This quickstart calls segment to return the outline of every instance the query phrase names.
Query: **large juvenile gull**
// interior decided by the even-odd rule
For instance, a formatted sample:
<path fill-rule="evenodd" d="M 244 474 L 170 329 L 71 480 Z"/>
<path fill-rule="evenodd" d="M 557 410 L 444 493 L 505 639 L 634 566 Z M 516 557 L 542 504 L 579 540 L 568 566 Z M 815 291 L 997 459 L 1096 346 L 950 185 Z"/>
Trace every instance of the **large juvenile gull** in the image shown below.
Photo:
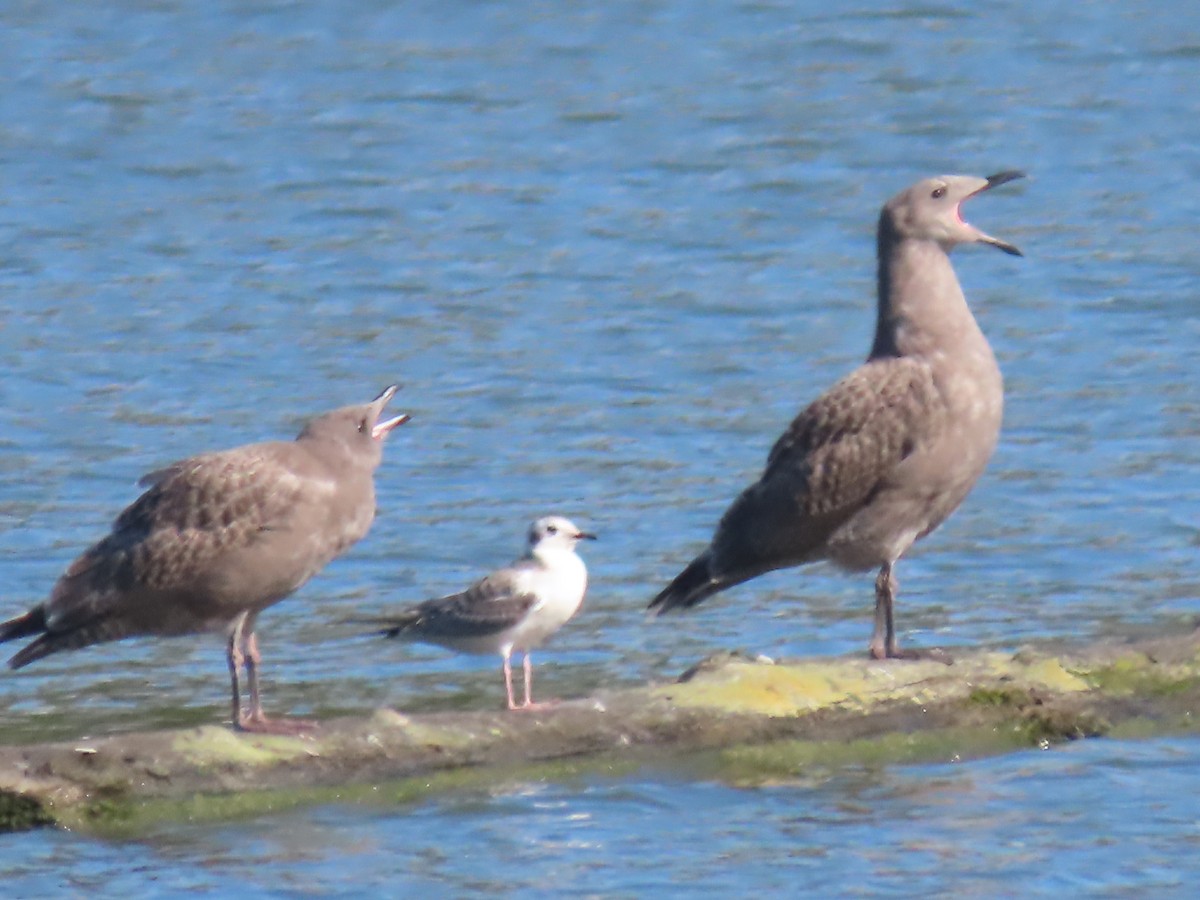
<path fill-rule="evenodd" d="M 299 732 L 309 723 L 267 719 L 262 712 L 257 675 L 260 659 L 254 628 L 258 613 L 295 591 L 331 560 L 366 534 L 376 513 L 373 475 L 381 460 L 383 439 L 409 416 L 380 421 L 382 410 L 398 389 L 391 385 L 371 403 L 341 408 L 312 420 L 293 442 L 273 441 L 190 457 L 144 476 L 140 483 L 150 488 L 116 518 L 110 533 L 71 564 L 46 599 L 25 614 L 0 624 L 0 641 L 38 635 L 8 662 L 14 670 L 52 653 L 137 635 L 173 636 L 201 632 L 225 632 L 232 685 L 233 725 L 245 731 Z M 245 666 L 250 705 L 243 711 L 239 697 L 239 670 Z"/>
<path fill-rule="evenodd" d="M 772 448 L 763 475 L 734 501 L 722 518 L 709 546 L 649 604 L 661 613 L 676 607 L 689 607 L 722 590 L 773 570 L 826 559 L 852 572 L 878 568 L 874 632 L 868 648 L 875 659 L 899 656 L 894 629 L 895 563 L 916 540 L 930 533 L 959 505 L 981 474 L 998 440 L 1003 404 L 1002 378 L 991 349 L 968 307 L 947 253 L 959 243 L 986 243 L 1019 257 L 1016 246 L 986 234 L 963 220 L 959 206 L 978 193 L 1023 176 L 1012 170 L 987 177 L 945 176 L 923 180 L 892 198 L 882 209 L 878 227 L 878 319 L 870 358 L 802 411 Z"/>
<path fill-rule="evenodd" d="M 534 707 L 531 696 L 532 670 L 530 651 L 560 629 L 579 610 L 588 584 L 585 564 L 575 551 L 579 539 L 595 539 L 561 516 L 549 516 L 537 519 L 529 528 L 527 553 L 511 565 L 493 572 L 462 592 L 423 602 L 379 621 L 385 628 L 382 635 L 438 644 L 451 649 L 473 653 L 498 653 L 502 658 L 508 708 L 512 710 Z M 524 655 L 524 703 L 519 707 L 514 700 L 510 656 L 516 650 Z"/>

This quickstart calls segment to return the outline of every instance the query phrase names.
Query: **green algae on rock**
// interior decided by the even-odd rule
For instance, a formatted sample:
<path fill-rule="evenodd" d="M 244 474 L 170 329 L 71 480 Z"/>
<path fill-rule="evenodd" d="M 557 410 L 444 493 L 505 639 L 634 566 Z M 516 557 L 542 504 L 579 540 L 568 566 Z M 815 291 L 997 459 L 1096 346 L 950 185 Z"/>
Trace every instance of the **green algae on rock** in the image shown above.
<path fill-rule="evenodd" d="M 1111 733 L 1142 736 L 1197 728 L 1192 712 L 1200 705 L 1200 637 L 1190 627 L 1186 634 L 1133 642 L 1108 642 L 1085 647 L 1035 646 L 1011 654 L 988 650 L 956 650 L 953 662 L 815 658 L 782 663 L 727 652 L 698 663 L 675 682 L 612 691 L 519 713 L 483 711 L 410 715 L 390 710 L 330 720 L 306 737 L 244 734 L 210 726 L 0 748 L 0 830 L 20 830 L 51 824 L 106 833 L 133 833 L 171 817 L 235 817 L 306 804 L 377 802 L 381 795 L 402 803 L 405 796 L 494 783 L 497 778 L 560 778 L 575 770 L 631 770 L 643 765 L 679 767 L 746 784 L 802 776 L 847 765 L 880 765 L 953 760 Z"/>

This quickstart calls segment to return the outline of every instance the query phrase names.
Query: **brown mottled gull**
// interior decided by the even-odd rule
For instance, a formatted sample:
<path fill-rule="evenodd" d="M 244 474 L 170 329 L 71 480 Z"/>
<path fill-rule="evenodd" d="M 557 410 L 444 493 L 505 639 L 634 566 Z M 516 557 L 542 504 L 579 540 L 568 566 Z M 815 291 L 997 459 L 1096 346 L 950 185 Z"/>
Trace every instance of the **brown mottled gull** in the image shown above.
<path fill-rule="evenodd" d="M 968 306 L 947 253 L 959 243 L 986 243 L 1019 257 L 1019 249 L 964 222 L 960 204 L 981 192 L 1023 176 L 1012 170 L 987 177 L 947 176 L 925 179 L 890 199 L 881 212 L 878 228 L 878 315 L 874 343 L 867 361 L 837 383 L 800 413 L 772 448 L 763 475 L 734 501 L 719 523 L 709 546 L 649 604 L 660 612 L 691 606 L 718 592 L 772 570 L 826 559 L 851 572 L 878 568 L 874 633 L 868 647 L 873 658 L 899 657 L 892 617 L 897 584 L 892 568 L 913 543 L 931 532 L 957 508 L 984 470 L 998 439 L 1003 407 L 1003 381 L 991 349 Z"/>
<path fill-rule="evenodd" d="M 0 641 L 37 636 L 8 662 L 14 670 L 55 652 L 138 635 L 171 636 L 205 632 L 226 633 L 234 726 L 249 731 L 298 732 L 310 725 L 304 722 L 268 719 L 262 712 L 257 675 L 260 659 L 254 628 L 258 613 L 294 592 L 325 565 L 367 533 L 376 513 L 373 475 L 381 460 L 383 439 L 409 416 L 380 421 L 381 413 L 398 388 L 391 385 L 371 403 L 341 408 L 312 420 L 293 442 L 266 442 L 195 456 L 150 473 L 141 480 L 149 489 L 117 517 L 109 534 L 74 561 L 54 586 L 49 597 L 24 614 L 0 624 Z M 238 674 L 244 665 L 249 693 L 248 709 L 241 709 Z"/>

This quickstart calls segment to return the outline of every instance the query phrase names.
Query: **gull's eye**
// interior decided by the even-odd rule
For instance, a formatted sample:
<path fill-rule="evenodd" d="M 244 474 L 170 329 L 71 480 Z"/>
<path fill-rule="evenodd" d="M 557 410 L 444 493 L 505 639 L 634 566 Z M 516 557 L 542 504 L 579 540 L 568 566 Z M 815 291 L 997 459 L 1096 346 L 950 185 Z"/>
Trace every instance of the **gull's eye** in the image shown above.
<path fill-rule="evenodd" d="M 556 534 L 558 530 L 557 526 L 553 525 L 548 525 L 546 528 L 547 533 L 551 535 Z"/>
<path fill-rule="evenodd" d="M 366 419 L 363 419 L 358 422 L 357 431 L 361 434 L 365 434 L 368 430 L 368 424 Z"/>
<path fill-rule="evenodd" d="M 940 199 L 946 194 L 946 189 L 943 185 L 934 189 L 931 194 L 932 198 L 936 199 Z"/>

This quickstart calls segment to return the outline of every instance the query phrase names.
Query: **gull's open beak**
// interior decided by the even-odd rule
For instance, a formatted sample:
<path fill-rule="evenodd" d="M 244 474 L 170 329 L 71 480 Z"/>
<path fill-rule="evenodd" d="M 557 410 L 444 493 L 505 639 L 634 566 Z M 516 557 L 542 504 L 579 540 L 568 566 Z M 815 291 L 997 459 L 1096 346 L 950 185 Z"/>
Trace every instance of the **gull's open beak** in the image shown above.
<path fill-rule="evenodd" d="M 1018 170 L 1008 170 L 988 176 L 987 177 L 987 184 L 985 189 L 990 189 L 1003 184 L 1025 177 L 1025 173 Z"/>
<path fill-rule="evenodd" d="M 402 414 L 388 420 L 376 424 L 372 430 L 372 437 L 377 440 L 381 440 L 387 436 L 392 430 L 410 420 L 411 416 L 408 414 Z"/>
<path fill-rule="evenodd" d="M 372 429 L 372 437 L 377 440 L 383 440 L 392 430 L 410 419 L 409 414 L 401 414 L 393 418 L 375 424 Z M 387 403 L 392 399 L 399 389 L 399 385 L 394 384 L 386 388 L 371 404 L 376 410 L 376 418 L 378 419 Z"/>
<path fill-rule="evenodd" d="M 962 221 L 961 208 L 961 203 L 990 189 L 1017 179 L 1025 177 L 1025 173 L 1014 170 L 1010 170 L 994 174 L 987 177 L 984 184 L 960 202 L 959 217 Z M 995 247 L 1010 255 L 1023 256 L 1021 250 L 1014 245 L 974 228 L 977 234 L 977 240 Z"/>

